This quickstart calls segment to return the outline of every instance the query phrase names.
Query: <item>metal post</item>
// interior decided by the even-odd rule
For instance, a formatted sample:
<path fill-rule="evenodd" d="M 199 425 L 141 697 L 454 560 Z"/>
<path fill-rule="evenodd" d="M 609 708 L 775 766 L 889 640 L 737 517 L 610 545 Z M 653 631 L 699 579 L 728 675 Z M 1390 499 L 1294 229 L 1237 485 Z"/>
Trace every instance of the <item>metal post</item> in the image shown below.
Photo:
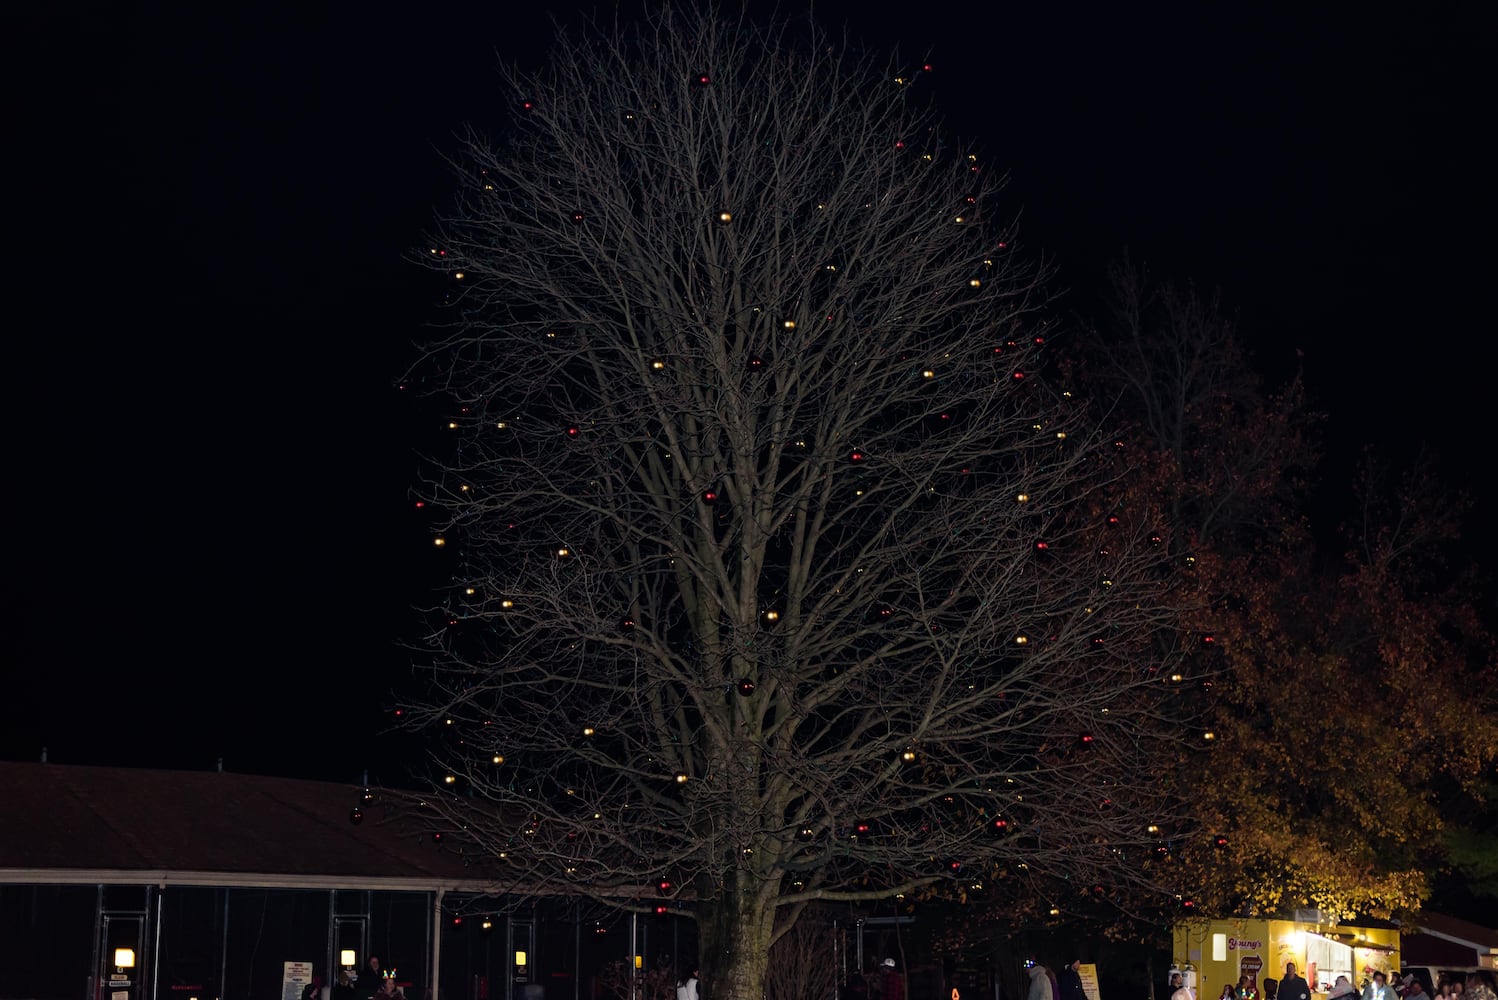
<path fill-rule="evenodd" d="M 155 889 L 156 913 L 155 925 L 153 929 L 153 956 L 150 964 L 151 984 L 151 1000 L 157 1000 L 160 975 L 159 965 L 161 946 L 161 928 L 163 916 L 163 889 Z M 149 915 L 149 900 L 146 907 Z M 154 891 L 149 886 L 147 892 Z"/>
<path fill-rule="evenodd" d="M 434 894 L 433 925 L 429 996 L 429 1000 L 438 1000 L 438 990 L 443 923 L 442 906 L 446 890 L 439 887 Z"/>
<path fill-rule="evenodd" d="M 639 1000 L 638 991 L 639 969 L 636 964 L 637 948 L 638 914 L 631 912 L 630 921 L 630 951 L 628 957 L 628 972 L 630 984 L 630 1000 Z"/>

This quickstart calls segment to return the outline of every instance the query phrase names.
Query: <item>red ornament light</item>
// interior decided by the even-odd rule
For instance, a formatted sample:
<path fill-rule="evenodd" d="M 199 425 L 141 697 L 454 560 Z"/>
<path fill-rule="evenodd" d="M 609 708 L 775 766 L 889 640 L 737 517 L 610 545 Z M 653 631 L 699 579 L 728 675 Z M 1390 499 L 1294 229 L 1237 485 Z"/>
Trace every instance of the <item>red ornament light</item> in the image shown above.
<path fill-rule="evenodd" d="M 997 817 L 990 822 L 990 828 L 996 832 L 1002 832 L 1006 830 L 1009 825 L 1007 819 L 1001 817 Z"/>
<path fill-rule="evenodd" d="M 580 432 L 579 428 L 575 426 L 569 426 L 566 430 L 566 435 L 570 438 L 575 438 L 579 436 Z"/>
<path fill-rule="evenodd" d="M 534 110 L 534 102 L 527 100 L 522 102 L 522 110 L 523 110 L 528 112 Z"/>
<path fill-rule="evenodd" d="M 440 843 L 443 838 L 443 834 L 440 832 L 434 832 L 432 835 L 432 839 L 434 843 Z"/>
<path fill-rule="evenodd" d="M 585 215 L 582 211 L 573 212 L 572 219 L 573 223 L 582 223 L 585 219 Z"/>
<path fill-rule="evenodd" d="M 871 831 L 871 827 L 869 823 L 861 822 L 854 827 L 854 834 L 857 836 L 868 835 Z"/>
<path fill-rule="evenodd" d="M 1021 381 L 1026 378 L 1026 374 L 1022 371 L 1015 371 L 1012 376 L 1013 381 Z"/>
<path fill-rule="evenodd" d="M 1095 738 L 1091 733 L 1085 733 L 1080 736 L 1080 742 L 1084 744 L 1090 744 L 1094 742 Z"/>
<path fill-rule="evenodd" d="M 718 495 L 714 490 L 710 489 L 705 491 L 702 495 L 703 501 L 709 504 L 715 503 L 718 499 Z"/>
<path fill-rule="evenodd" d="M 1034 545 L 1035 550 L 1038 552 L 1044 552 L 1048 551 L 1048 543 L 1044 541 L 1037 541 Z"/>
<path fill-rule="evenodd" d="M 1201 637 L 1201 644 L 1204 646 L 1214 646 L 1216 642 L 1214 634 L 1206 634 Z"/>
<path fill-rule="evenodd" d="M 737 683 L 736 688 L 739 694 L 746 697 L 752 694 L 755 689 L 755 684 L 750 678 L 741 678 Z"/>
<path fill-rule="evenodd" d="M 849 455 L 849 460 L 853 462 L 862 462 L 866 457 L 865 453 L 859 450 L 854 450 Z"/>
<path fill-rule="evenodd" d="M 897 140 L 895 143 L 895 150 L 901 150 L 905 149 L 906 145 L 903 140 Z"/>
<path fill-rule="evenodd" d="M 624 630 L 633 630 L 636 626 L 635 620 L 629 617 L 623 618 L 620 623 L 620 627 Z"/>
<path fill-rule="evenodd" d="M 711 83 L 711 79 L 709 75 L 705 73 L 696 75 L 695 82 L 698 86 L 706 86 Z"/>

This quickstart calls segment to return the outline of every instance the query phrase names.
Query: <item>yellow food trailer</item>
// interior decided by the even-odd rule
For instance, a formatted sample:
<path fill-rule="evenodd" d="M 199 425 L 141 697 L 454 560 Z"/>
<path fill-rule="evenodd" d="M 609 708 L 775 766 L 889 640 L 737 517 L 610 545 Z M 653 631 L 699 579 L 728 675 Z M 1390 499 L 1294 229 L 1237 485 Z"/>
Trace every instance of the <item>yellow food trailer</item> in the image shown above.
<path fill-rule="evenodd" d="M 1359 990 L 1375 971 L 1383 971 L 1392 982 L 1400 964 L 1398 928 L 1391 926 L 1369 927 L 1286 919 L 1224 919 L 1192 918 L 1173 927 L 1173 965 L 1182 972 L 1198 1000 L 1219 1000 L 1226 986 L 1235 985 L 1241 975 L 1248 975 L 1261 997 L 1264 979 L 1283 980 L 1286 963 L 1293 963 L 1315 993 L 1326 994 L 1341 974 Z"/>

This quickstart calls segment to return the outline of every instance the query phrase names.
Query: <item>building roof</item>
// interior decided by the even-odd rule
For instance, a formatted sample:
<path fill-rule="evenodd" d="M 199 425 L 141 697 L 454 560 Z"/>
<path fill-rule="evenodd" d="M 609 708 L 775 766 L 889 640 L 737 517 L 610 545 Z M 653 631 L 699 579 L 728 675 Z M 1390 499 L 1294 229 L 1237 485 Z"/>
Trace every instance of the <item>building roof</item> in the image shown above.
<path fill-rule="evenodd" d="M 1498 963 L 1498 930 L 1456 918 L 1434 913 L 1423 913 L 1410 929 L 1402 935 L 1402 954 L 1405 964 L 1452 968 L 1494 968 Z"/>
<path fill-rule="evenodd" d="M 410 796 L 375 788 L 373 802 L 362 802 L 363 789 L 353 785 L 217 772 L 172 771 L 30 763 L 0 762 L 0 787 L 5 789 L 6 808 L 0 811 L 0 882 L 86 882 L 279 886 L 295 887 L 487 890 L 489 884 L 478 862 L 436 844 L 413 810 L 396 808 Z M 350 821 L 355 806 L 362 810 L 362 822 Z"/>
<path fill-rule="evenodd" d="M 1498 929 L 1490 928 L 1468 921 L 1440 914 L 1427 912 L 1420 915 L 1419 919 L 1414 922 L 1418 931 L 1472 944 L 1483 950 L 1498 951 Z"/>

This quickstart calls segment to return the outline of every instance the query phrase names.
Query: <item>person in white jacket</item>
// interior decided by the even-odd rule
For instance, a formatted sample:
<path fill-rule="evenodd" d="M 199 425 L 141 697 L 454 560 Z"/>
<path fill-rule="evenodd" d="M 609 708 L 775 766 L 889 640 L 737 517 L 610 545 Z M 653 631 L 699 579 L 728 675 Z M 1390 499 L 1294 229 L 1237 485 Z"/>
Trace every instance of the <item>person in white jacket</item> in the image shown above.
<path fill-rule="evenodd" d="M 1033 961 L 1026 962 L 1030 983 L 1026 1000 L 1057 1000 L 1051 985 L 1051 978 L 1046 967 Z"/>
<path fill-rule="evenodd" d="M 698 970 L 693 968 L 679 981 L 676 990 L 676 1000 L 698 1000 L 698 987 L 699 979 Z"/>
<path fill-rule="evenodd" d="M 1372 975 L 1370 982 L 1365 985 L 1362 992 L 1362 1000 L 1398 1000 L 1398 992 L 1392 985 L 1388 984 L 1386 972 L 1376 970 Z"/>

